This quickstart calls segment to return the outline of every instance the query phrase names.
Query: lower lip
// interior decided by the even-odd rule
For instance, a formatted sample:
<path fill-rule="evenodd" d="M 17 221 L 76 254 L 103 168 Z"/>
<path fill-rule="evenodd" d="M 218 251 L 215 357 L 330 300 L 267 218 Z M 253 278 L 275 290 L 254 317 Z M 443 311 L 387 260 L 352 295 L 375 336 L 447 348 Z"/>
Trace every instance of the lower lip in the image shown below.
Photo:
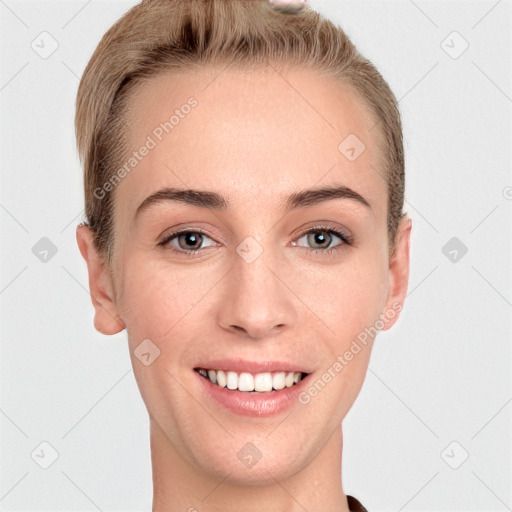
<path fill-rule="evenodd" d="M 304 386 L 304 382 L 309 376 L 304 377 L 302 380 L 290 387 L 275 391 L 265 392 L 244 392 L 236 390 L 230 390 L 213 383 L 208 379 L 202 376 L 196 371 L 194 371 L 208 397 L 233 413 L 245 416 L 256 417 L 266 417 L 275 416 L 291 408 L 293 404 L 298 402 L 298 396 Z"/>

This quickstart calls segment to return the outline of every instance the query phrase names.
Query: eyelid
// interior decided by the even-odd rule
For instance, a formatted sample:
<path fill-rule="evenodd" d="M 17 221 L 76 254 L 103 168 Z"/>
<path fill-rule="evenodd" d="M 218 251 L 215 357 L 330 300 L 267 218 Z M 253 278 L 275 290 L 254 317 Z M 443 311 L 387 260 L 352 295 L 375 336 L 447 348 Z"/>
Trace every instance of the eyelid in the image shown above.
<path fill-rule="evenodd" d="M 183 228 L 181 224 L 169 229 L 166 229 L 162 234 L 157 237 L 159 241 L 157 245 L 164 245 L 167 241 L 173 237 L 177 237 L 182 234 L 189 232 L 205 235 L 210 238 L 217 243 L 216 239 L 218 237 L 208 230 L 204 228 L 187 225 L 186 224 Z"/>
<path fill-rule="evenodd" d="M 334 226 L 329 223 L 324 224 L 320 223 L 320 224 L 316 223 L 300 231 L 298 235 L 299 238 L 306 234 L 317 231 L 323 231 L 337 233 L 340 238 L 347 243 L 353 244 L 353 236 L 349 230 L 340 226 Z"/>

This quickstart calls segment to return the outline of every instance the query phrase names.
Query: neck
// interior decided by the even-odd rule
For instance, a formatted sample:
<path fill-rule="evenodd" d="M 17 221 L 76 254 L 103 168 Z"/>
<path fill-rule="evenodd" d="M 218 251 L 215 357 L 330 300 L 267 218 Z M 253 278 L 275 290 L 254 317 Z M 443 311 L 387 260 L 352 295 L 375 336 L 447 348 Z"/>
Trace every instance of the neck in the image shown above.
<path fill-rule="evenodd" d="M 153 476 L 153 512 L 224 512 L 228 510 L 239 510 L 245 512 L 268 510 L 275 512 L 292 512 L 308 510 L 321 510 L 325 512 L 349 512 L 347 500 L 342 488 L 341 472 L 342 436 L 341 426 L 335 429 L 317 456 L 305 467 L 290 477 L 279 481 L 272 477 L 270 483 L 263 485 L 242 485 L 230 481 L 229 474 L 222 479 L 215 478 L 183 457 L 152 418 L 150 423 L 152 468 Z"/>

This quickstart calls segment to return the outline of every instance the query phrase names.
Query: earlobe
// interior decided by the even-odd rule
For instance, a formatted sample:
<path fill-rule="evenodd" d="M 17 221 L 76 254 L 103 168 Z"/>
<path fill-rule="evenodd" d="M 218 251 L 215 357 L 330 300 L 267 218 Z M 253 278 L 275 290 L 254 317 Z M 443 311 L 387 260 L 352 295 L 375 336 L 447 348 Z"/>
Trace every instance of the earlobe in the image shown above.
<path fill-rule="evenodd" d="M 384 326 L 381 330 L 388 330 L 395 324 L 403 307 L 407 293 L 409 277 L 410 261 L 410 235 L 412 227 L 412 220 L 406 216 L 401 221 L 396 236 L 396 242 L 395 249 L 389 261 L 389 280 L 388 293 L 384 311 L 381 316 Z"/>
<path fill-rule="evenodd" d="M 95 309 L 94 326 L 97 330 L 103 334 L 110 335 L 115 334 L 123 330 L 125 326 L 118 313 L 114 295 L 107 262 L 99 254 L 93 244 L 93 235 L 91 229 L 85 225 L 78 225 L 76 231 L 76 236 L 78 245 L 81 253 L 87 265 L 89 277 L 89 286 L 92 303 Z"/>

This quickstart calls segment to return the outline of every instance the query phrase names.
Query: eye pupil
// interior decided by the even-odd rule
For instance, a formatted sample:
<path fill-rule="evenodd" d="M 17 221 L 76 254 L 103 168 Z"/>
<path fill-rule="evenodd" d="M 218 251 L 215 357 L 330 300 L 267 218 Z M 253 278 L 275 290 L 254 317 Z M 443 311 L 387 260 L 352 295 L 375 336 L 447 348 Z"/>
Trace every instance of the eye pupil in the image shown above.
<path fill-rule="evenodd" d="M 200 241 L 202 237 L 203 236 L 199 234 L 190 232 L 192 233 L 186 233 L 182 235 L 187 241 L 192 240 L 192 245 L 198 245 L 198 240 L 200 246 Z M 192 246 L 188 245 L 184 248 L 186 249 L 190 249 L 191 247 Z M 191 248 L 196 248 L 194 247 L 193 247 Z"/>
<path fill-rule="evenodd" d="M 310 234 L 313 235 L 314 239 L 314 242 L 320 244 L 320 245 L 325 244 L 326 240 L 327 240 L 328 243 L 330 241 L 328 239 L 323 232 L 316 232 Z"/>

